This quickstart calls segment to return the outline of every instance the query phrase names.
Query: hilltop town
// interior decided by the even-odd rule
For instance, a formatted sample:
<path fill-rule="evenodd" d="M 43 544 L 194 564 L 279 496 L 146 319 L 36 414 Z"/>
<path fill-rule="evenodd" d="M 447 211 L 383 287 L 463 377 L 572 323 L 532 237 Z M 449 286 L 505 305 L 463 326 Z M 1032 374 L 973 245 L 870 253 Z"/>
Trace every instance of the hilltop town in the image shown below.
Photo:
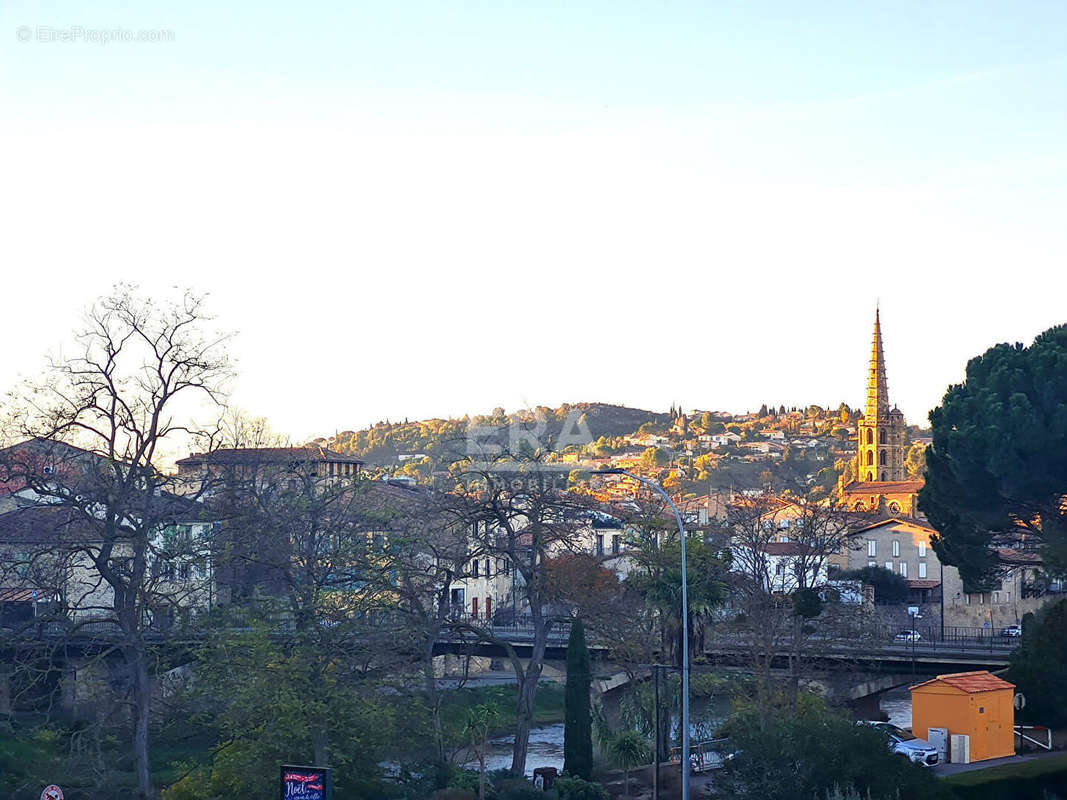
<path fill-rule="evenodd" d="M 34 732 L 54 723 L 92 731 L 101 751 L 128 753 L 142 797 L 152 796 L 151 743 L 200 740 L 199 765 L 172 781 L 173 797 L 219 797 L 234 783 L 250 796 L 267 793 L 269 766 L 280 760 L 338 764 L 339 780 L 415 800 L 488 779 L 484 752 L 497 717 L 508 716 L 507 779 L 525 783 L 540 701 L 550 721 L 597 703 L 605 719 L 593 759 L 591 722 L 582 728 L 588 756 L 565 763 L 576 792 L 630 794 L 630 778 L 611 774 L 612 749 L 633 741 L 641 758 L 670 761 L 678 708 L 648 709 L 650 664 L 679 673 L 659 676 L 688 698 L 690 670 L 707 667 L 699 691 L 728 691 L 771 720 L 753 730 L 786 731 L 807 703 L 821 704 L 836 748 L 866 747 L 850 719 L 879 720 L 884 692 L 911 682 L 904 665 L 938 674 L 946 663 L 1002 670 L 1014 657 L 1037 659 L 1021 682 L 1058 663 L 1025 648 L 1023 625 L 1055 626 L 1067 587 L 1054 545 L 1067 491 L 1051 467 L 1052 489 L 995 458 L 960 460 L 1003 469 L 998 477 L 944 467 L 959 439 L 945 436 L 945 414 L 957 428 L 977 402 L 952 388 L 928 431 L 909 425 L 890 398 L 879 311 L 875 314 L 863 409 L 764 407 L 741 414 L 672 407 L 666 414 L 594 402 L 454 419 L 390 423 L 297 444 L 278 441 L 264 421 L 229 416 L 212 383 L 227 370 L 221 342 L 191 332 L 197 312 L 158 317 L 141 297 L 121 293 L 103 305 L 81 358 L 59 363 L 10 415 L 0 459 L 0 712 Z M 157 446 L 193 428 L 170 422 L 173 396 L 201 392 L 219 405 L 220 425 L 193 438 L 203 443 L 168 469 L 158 466 Z M 1004 437 L 1040 448 L 1062 411 L 1048 392 L 1034 394 L 1033 413 L 993 417 L 1022 431 Z M 689 751 L 699 772 L 748 750 L 725 735 Z M 916 800 L 935 786 L 919 766 L 891 759 L 877 767 L 893 783 L 913 781 Z M 1062 329 L 1051 329 L 1032 344 L 1040 370 L 1067 351 Z M 731 725 L 752 711 L 706 721 L 743 741 Z M 226 736 L 253 768 L 232 771 Z M 563 711 L 549 677 L 573 686 Z M 318 781 L 325 772 L 292 767 L 292 780 Z M 992 348 L 987 358 L 1022 359 L 1026 350 Z M 942 757 L 926 744 L 915 755 L 927 767 Z M 958 498 L 996 481 L 1012 490 Z M 1054 706 L 1035 702 L 1034 719 L 1055 718 Z M 965 446 L 988 447 L 986 422 Z M 81 755 L 66 761 L 79 776 L 88 768 Z M 417 764 L 410 779 L 385 765 Z M 121 344 L 136 337 L 150 346 L 130 352 Z M 307 758 L 288 758 L 293 735 Z M 1055 464 L 1056 446 L 1032 457 Z M 265 728 L 281 743 L 262 750 Z"/>

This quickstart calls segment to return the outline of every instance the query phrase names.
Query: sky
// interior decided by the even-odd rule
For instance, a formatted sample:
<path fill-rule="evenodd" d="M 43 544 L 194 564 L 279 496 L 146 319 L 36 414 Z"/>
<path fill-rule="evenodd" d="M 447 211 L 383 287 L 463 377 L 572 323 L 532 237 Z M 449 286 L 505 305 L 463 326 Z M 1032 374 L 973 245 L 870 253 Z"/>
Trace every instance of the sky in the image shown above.
<path fill-rule="evenodd" d="M 1025 341 L 1067 318 L 1067 9 L 1062 2 L 727 3 L 723 2 L 406 2 L 208 4 L 193 0 L 134 3 L 7 0 L 0 5 L 0 240 L 5 312 L 0 318 L 0 389 L 40 370 L 45 353 L 69 336 L 85 306 L 123 280 L 161 297 L 183 286 L 207 293 L 220 325 L 237 333 L 230 348 L 240 370 L 231 401 L 298 439 L 392 421 L 594 400 L 648 408 L 755 410 L 762 403 L 862 406 L 875 305 L 880 304 L 891 397 L 912 423 L 922 423 L 972 357 L 999 341 Z"/>

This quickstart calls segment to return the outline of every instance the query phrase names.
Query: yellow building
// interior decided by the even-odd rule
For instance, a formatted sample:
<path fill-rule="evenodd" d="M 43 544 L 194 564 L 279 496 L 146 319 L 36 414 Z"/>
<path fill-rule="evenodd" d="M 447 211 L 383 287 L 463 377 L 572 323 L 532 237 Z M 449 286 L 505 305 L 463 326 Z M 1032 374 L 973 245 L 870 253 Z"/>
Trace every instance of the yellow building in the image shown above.
<path fill-rule="evenodd" d="M 947 728 L 950 736 L 960 734 L 969 736 L 970 762 L 1014 756 L 1014 685 L 997 677 L 985 670 L 942 675 L 911 688 L 912 710 L 912 731 L 917 737 L 929 740 L 929 728 Z"/>
<path fill-rule="evenodd" d="M 917 515 L 916 500 L 924 482 L 907 479 L 905 464 L 906 423 L 902 412 L 895 406 L 890 406 L 880 320 L 880 312 L 876 310 L 871 354 L 868 372 L 865 416 L 857 423 L 857 448 L 854 460 L 854 481 L 839 485 L 840 502 L 850 511 L 870 512 L 913 518 Z"/>

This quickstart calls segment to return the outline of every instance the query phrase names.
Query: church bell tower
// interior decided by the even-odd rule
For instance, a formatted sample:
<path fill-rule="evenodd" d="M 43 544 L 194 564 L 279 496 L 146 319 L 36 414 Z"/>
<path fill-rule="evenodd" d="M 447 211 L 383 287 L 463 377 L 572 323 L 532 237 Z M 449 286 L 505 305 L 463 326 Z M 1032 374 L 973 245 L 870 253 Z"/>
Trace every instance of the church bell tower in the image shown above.
<path fill-rule="evenodd" d="M 856 465 L 856 480 L 863 483 L 905 481 L 904 455 L 905 423 L 902 411 L 889 405 L 886 372 L 880 326 L 880 312 L 876 309 L 872 347 L 867 385 L 866 414 L 858 424 L 858 445 Z"/>

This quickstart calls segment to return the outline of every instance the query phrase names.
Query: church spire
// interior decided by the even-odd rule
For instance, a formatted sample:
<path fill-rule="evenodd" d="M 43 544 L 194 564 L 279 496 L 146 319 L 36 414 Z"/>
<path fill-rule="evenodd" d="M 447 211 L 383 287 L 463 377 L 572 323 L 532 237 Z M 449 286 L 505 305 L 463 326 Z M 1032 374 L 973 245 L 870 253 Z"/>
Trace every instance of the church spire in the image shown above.
<path fill-rule="evenodd" d="M 886 416 L 889 411 L 889 406 L 886 373 L 880 326 L 880 309 L 876 308 L 871 356 L 868 377 L 866 418 L 872 421 Z"/>

